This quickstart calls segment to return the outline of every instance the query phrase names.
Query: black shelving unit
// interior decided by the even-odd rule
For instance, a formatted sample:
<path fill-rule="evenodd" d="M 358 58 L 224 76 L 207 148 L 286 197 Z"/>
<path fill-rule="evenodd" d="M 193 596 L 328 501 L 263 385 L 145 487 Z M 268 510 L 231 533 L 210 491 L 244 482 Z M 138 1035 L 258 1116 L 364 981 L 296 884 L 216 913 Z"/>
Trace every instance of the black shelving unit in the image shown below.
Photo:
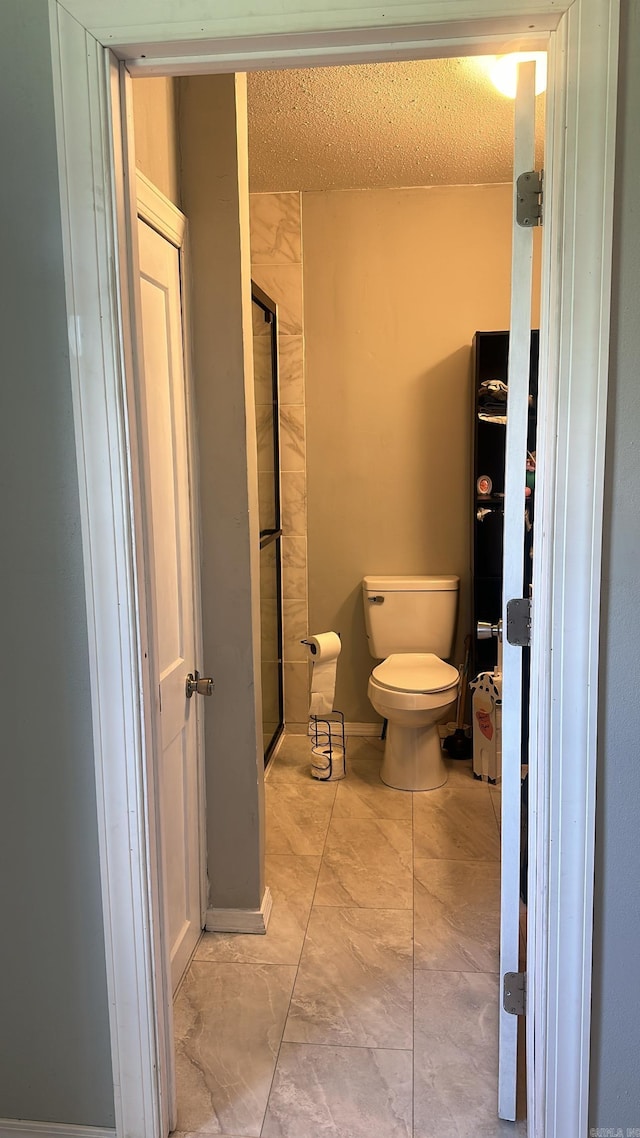
<path fill-rule="evenodd" d="M 474 339 L 473 458 L 472 503 L 473 534 L 472 547 L 472 647 L 471 674 L 493 669 L 497 661 L 497 643 L 494 639 L 478 641 L 475 635 L 476 622 L 483 620 L 495 623 L 500 619 L 502 604 L 502 578 L 506 425 L 484 421 L 478 417 L 483 407 L 482 382 L 494 380 L 507 384 L 509 339 L 508 331 L 476 332 Z M 530 396 L 528 449 L 535 452 L 539 339 L 539 333 L 535 329 L 531 334 L 530 363 Z M 525 596 L 529 593 L 532 563 L 531 556 L 533 533 L 530 529 L 525 536 L 524 564 Z M 484 476 L 491 480 L 491 491 L 487 494 L 478 493 L 478 479 Z M 530 522 L 533 526 L 535 491 L 527 501 Z M 526 474 L 523 470 L 523 498 Z"/>

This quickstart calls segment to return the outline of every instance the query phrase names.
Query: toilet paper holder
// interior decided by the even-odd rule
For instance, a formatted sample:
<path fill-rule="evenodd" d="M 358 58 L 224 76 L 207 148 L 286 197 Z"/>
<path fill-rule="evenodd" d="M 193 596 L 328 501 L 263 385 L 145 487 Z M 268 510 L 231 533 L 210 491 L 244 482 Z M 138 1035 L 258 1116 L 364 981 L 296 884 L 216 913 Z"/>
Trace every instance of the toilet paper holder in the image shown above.
<path fill-rule="evenodd" d="M 333 768 L 334 760 L 340 760 L 344 769 L 346 765 L 346 741 L 344 712 L 335 709 L 322 715 L 309 714 L 309 725 L 313 751 L 317 753 L 321 751 L 328 760 L 328 766 L 324 775 L 314 774 L 315 778 L 320 781 L 328 781 L 332 780 L 334 772 Z M 309 648 L 312 656 L 318 654 L 315 644 L 308 639 L 302 639 L 300 643 Z M 337 632 L 337 636 L 341 638 L 341 633 Z M 332 729 L 337 726 L 338 732 Z"/>
<path fill-rule="evenodd" d="M 334 773 L 333 765 L 335 760 L 341 762 L 343 770 L 346 774 L 346 746 L 344 713 L 335 709 L 321 716 L 310 714 L 309 719 L 312 748 L 315 753 L 320 753 L 328 759 L 328 767 L 322 775 L 314 773 L 314 777 L 319 781 L 328 781 L 332 780 Z M 334 735 L 333 726 L 338 726 L 338 733 Z"/>
<path fill-rule="evenodd" d="M 303 645 L 309 647 L 312 655 L 316 655 L 317 651 L 316 647 L 313 642 L 307 639 L 303 639 L 299 642 Z M 339 631 L 335 634 L 341 639 L 341 634 Z"/>

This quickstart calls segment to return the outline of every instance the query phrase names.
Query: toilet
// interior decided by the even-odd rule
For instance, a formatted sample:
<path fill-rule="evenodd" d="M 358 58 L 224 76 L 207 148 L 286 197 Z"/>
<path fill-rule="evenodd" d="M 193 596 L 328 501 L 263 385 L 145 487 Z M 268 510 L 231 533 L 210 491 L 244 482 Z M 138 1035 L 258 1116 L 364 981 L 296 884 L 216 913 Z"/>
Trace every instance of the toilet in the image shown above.
<path fill-rule="evenodd" d="M 373 669 L 368 686 L 368 696 L 375 710 L 387 720 L 386 742 L 381 772 L 382 781 L 391 787 L 411 791 L 432 790 L 447 782 L 447 769 L 443 759 L 438 730 L 438 723 L 447 717 L 456 701 L 459 672 L 443 658 L 451 656 L 457 609 L 459 577 L 451 575 L 436 576 L 366 576 L 362 582 L 367 636 L 371 656 L 382 661 Z"/>

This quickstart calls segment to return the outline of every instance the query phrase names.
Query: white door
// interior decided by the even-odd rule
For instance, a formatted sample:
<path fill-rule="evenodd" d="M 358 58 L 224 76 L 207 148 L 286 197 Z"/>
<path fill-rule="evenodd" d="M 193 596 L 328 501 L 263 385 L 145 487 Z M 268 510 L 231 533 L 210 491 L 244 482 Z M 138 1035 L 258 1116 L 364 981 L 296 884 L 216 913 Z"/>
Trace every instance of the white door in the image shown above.
<path fill-rule="evenodd" d="M 525 489 L 527 445 L 533 246 L 533 228 L 520 226 L 516 219 L 516 182 L 518 175 L 534 169 L 535 87 L 535 62 L 520 64 L 515 111 L 514 178 L 514 205 L 505 480 L 503 590 L 502 814 L 501 891 L 499 1082 L 499 1117 L 511 1120 L 516 1118 L 516 1096 L 518 1016 L 505 1010 L 503 1003 L 503 985 L 506 974 L 519 972 L 521 750 L 522 728 L 522 648 L 508 642 L 506 608 L 508 600 L 523 597 L 524 577 Z M 528 1056 L 528 1073 L 532 1073 L 532 1057 Z"/>
<path fill-rule="evenodd" d="M 155 676 L 159 728 L 155 758 L 159 805 L 159 830 L 165 912 L 165 936 L 170 959 L 172 987 L 175 991 L 201 932 L 200 810 L 197 717 L 199 696 L 186 698 L 186 677 L 196 669 L 196 601 L 194 585 L 194 531 L 190 491 L 187 398 L 184 357 L 180 250 L 138 216 L 141 326 L 143 353 L 140 399 L 140 413 L 145 472 L 145 507 L 148 537 L 151 622 L 150 639 L 151 665 Z"/>

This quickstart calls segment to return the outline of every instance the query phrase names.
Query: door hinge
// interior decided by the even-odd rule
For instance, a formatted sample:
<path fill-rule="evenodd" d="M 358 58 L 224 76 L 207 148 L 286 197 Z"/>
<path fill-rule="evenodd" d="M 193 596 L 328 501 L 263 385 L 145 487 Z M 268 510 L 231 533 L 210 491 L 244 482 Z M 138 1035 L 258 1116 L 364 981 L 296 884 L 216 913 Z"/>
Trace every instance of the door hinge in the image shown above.
<path fill-rule="evenodd" d="M 504 1011 L 510 1014 L 523 1017 L 526 1013 L 526 972 L 508 972 L 504 974 L 503 983 L 503 1005 Z"/>
<path fill-rule="evenodd" d="M 516 646 L 529 647 L 531 643 L 531 600 L 527 598 L 515 598 L 507 602 L 506 611 L 506 638 L 509 644 Z"/>
<path fill-rule="evenodd" d="M 543 171 L 525 171 L 519 175 L 516 182 L 516 221 L 522 227 L 533 227 L 542 225 L 543 183 Z"/>

